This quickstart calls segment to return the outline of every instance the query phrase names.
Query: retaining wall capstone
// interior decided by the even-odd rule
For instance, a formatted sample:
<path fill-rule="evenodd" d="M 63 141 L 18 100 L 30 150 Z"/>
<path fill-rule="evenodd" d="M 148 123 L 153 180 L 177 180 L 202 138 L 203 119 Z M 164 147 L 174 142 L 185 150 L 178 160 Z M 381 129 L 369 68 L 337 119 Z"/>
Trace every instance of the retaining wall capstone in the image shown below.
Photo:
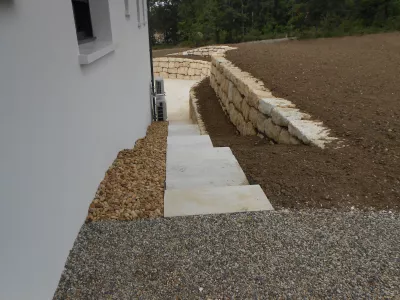
<path fill-rule="evenodd" d="M 238 49 L 233 47 L 225 46 L 206 46 L 198 48 L 187 50 L 187 51 L 171 54 L 168 55 L 190 55 L 205 56 L 218 55 L 222 56 L 226 51 L 231 50 Z"/>
<path fill-rule="evenodd" d="M 211 65 L 210 62 L 183 58 L 163 57 L 153 59 L 153 66 L 154 76 L 160 76 L 166 79 L 178 79 L 195 80 L 199 80 L 210 75 L 210 69 Z"/>
<path fill-rule="evenodd" d="M 210 84 L 218 96 L 222 107 L 229 117 L 231 121 L 242 135 L 264 135 L 278 143 L 287 144 L 311 144 L 323 148 L 325 144 L 335 139 L 329 136 L 329 130 L 323 126 L 322 122 L 312 121 L 310 115 L 302 112 L 291 102 L 285 99 L 277 98 L 273 97 L 272 93 L 263 85 L 262 81 L 256 79 L 248 73 L 243 71 L 224 58 L 213 54 L 211 66 Z"/>

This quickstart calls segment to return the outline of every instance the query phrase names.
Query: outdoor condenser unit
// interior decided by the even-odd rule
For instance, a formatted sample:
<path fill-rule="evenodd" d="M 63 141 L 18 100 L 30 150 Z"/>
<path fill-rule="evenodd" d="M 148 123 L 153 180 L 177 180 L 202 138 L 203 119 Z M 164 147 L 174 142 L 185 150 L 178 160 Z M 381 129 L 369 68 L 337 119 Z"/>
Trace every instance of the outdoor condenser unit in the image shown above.
<path fill-rule="evenodd" d="M 167 108 L 165 96 L 164 86 L 164 82 L 163 78 L 159 77 L 158 76 L 155 80 L 156 101 L 156 120 L 159 121 L 166 121 L 167 119 Z"/>

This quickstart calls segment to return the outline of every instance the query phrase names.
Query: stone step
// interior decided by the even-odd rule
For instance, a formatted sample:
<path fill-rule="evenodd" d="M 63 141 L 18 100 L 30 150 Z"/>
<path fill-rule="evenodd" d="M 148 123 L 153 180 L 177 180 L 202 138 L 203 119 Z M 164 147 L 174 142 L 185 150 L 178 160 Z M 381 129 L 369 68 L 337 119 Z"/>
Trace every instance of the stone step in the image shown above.
<path fill-rule="evenodd" d="M 167 139 L 168 150 L 179 148 L 191 148 L 195 149 L 204 148 L 213 148 L 213 145 L 209 136 L 207 135 L 193 135 L 185 136 L 181 135 L 183 136 L 169 136 Z"/>
<path fill-rule="evenodd" d="M 211 148 L 197 149 L 187 148 L 171 149 L 167 151 L 167 162 L 166 189 L 177 189 L 203 187 L 232 186 L 247 185 L 248 181 L 238 162 L 228 147 L 222 147 L 220 148 Z"/>
<path fill-rule="evenodd" d="M 184 136 L 191 135 L 200 135 L 200 133 L 198 125 L 177 124 L 176 124 L 170 124 L 168 127 L 168 136 L 173 136 L 186 135 Z"/>
<path fill-rule="evenodd" d="M 190 189 L 166 190 L 164 198 L 164 216 L 167 217 L 211 214 L 230 213 L 252 211 L 273 210 L 272 206 L 259 185 L 249 185 L 245 186 L 211 187 L 206 187 Z"/>

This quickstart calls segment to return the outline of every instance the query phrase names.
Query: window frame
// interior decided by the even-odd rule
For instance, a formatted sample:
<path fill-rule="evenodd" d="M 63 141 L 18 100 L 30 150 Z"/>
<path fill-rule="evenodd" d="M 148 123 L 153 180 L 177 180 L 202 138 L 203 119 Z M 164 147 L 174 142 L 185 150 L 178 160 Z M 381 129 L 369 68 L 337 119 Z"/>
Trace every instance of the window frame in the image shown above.
<path fill-rule="evenodd" d="M 90 20 L 92 28 L 93 38 L 87 39 L 80 41 L 77 35 L 78 59 L 80 65 L 86 65 L 91 63 L 110 53 L 115 51 L 116 46 L 113 42 L 111 23 L 110 4 L 110 0 L 87 0 L 90 14 Z M 73 6 L 75 0 L 71 0 L 71 5 Z M 75 22 L 75 30 L 77 33 L 77 27 Z M 75 20 L 75 15 L 72 16 Z M 81 2 L 86 2 L 85 0 Z"/>

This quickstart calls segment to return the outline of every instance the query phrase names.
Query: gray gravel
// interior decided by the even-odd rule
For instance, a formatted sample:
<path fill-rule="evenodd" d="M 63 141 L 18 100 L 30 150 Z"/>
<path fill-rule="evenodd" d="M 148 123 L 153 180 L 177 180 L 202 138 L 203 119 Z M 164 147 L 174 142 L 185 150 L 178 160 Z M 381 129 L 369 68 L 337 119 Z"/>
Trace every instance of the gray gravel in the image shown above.
<path fill-rule="evenodd" d="M 71 252 L 54 299 L 254 299 L 278 298 L 284 299 L 313 298 L 358 298 L 379 299 L 400 297 L 400 217 L 398 213 L 307 211 L 293 212 L 279 211 L 222 215 L 186 217 L 132 222 L 101 222 L 84 225 Z"/>

